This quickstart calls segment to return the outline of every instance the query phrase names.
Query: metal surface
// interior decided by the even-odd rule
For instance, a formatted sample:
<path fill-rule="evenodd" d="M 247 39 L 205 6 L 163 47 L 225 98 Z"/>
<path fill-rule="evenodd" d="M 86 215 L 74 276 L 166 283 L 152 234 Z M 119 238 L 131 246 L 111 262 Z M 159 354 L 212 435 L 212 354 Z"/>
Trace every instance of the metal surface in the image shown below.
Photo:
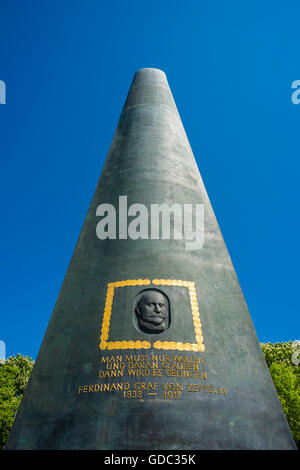
<path fill-rule="evenodd" d="M 212 209 L 164 73 L 156 69 L 142 69 L 135 74 L 116 132 L 44 339 L 26 392 L 7 445 L 7 449 L 296 449 L 262 353 L 233 267 Z M 205 237 L 203 249 L 187 251 L 184 239 L 120 239 L 118 222 L 116 239 L 100 240 L 96 235 L 96 226 L 100 219 L 96 214 L 99 204 L 107 203 L 119 208 L 119 196 L 127 196 L 127 206 L 140 202 L 150 210 L 151 204 L 204 204 Z M 141 329 L 136 310 L 142 292 L 148 289 L 161 292 L 160 302 L 168 313 L 167 322 L 159 333 Z"/>

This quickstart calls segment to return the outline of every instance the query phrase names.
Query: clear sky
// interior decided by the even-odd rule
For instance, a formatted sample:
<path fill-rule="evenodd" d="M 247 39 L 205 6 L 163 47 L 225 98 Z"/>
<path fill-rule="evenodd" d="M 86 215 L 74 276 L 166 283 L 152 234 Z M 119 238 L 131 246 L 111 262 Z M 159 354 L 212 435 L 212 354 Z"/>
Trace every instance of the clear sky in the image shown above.
<path fill-rule="evenodd" d="M 300 106 L 292 103 L 292 82 L 300 78 L 300 1 L 238 0 L 108 0 L 1 0 L 0 5 L 0 79 L 6 83 L 6 104 L 0 106 L 0 213 L 1 217 L 0 248 L 0 340 L 6 343 L 6 357 L 19 353 L 36 358 L 115 130 L 134 72 L 143 67 L 161 68 L 165 72 L 243 291 L 260 342 L 279 342 L 300 339 L 299 300 L 299 148 Z"/>

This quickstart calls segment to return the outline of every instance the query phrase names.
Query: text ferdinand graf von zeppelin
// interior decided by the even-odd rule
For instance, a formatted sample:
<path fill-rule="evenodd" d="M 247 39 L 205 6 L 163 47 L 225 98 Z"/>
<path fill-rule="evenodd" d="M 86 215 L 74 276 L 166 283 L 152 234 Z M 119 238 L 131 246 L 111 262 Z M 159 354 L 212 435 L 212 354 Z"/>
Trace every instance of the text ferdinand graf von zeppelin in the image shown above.
<path fill-rule="evenodd" d="M 180 399 L 183 393 L 208 393 L 215 396 L 227 395 L 227 390 L 223 385 L 207 384 L 207 374 L 203 357 L 172 354 L 153 354 L 131 354 L 104 356 L 101 359 L 100 367 L 97 376 L 97 382 L 90 384 L 81 384 L 78 386 L 77 393 L 83 395 L 94 393 L 100 393 L 119 392 L 124 399 L 141 399 L 159 397 L 167 400 Z M 156 381 L 156 378 L 165 378 L 166 382 Z"/>

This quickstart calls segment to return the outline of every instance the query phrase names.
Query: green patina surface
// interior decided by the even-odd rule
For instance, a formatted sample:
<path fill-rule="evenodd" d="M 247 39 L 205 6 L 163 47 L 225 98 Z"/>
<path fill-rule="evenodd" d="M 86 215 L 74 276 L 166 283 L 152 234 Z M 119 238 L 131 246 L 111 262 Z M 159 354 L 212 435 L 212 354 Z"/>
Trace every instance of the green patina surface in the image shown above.
<path fill-rule="evenodd" d="M 262 354 L 247 307 L 172 96 L 164 73 L 155 69 L 142 69 L 136 73 L 98 184 L 59 295 L 26 392 L 7 445 L 8 449 L 293 449 L 295 445 Z M 118 239 L 99 240 L 96 235 L 98 204 L 109 203 L 117 207 L 121 195 L 126 195 L 128 204 L 141 203 L 150 209 L 150 204 L 204 204 L 205 240 L 202 250 L 187 251 L 184 240 Z M 152 347 L 146 348 L 101 350 L 99 346 L 108 284 L 129 279 L 172 279 L 194 282 L 205 351 L 154 348 L 154 341 L 195 344 L 195 329 L 187 286 L 139 285 L 115 288 L 109 328 L 109 341 L 148 341 Z M 134 313 L 136 298 L 141 290 L 152 287 L 162 291 L 169 301 L 171 322 L 169 328 L 158 336 L 139 331 Z M 114 370 L 121 375 L 108 377 L 109 364 L 119 363 Z M 135 365 L 140 375 L 128 374 Z M 190 372 L 190 376 L 180 377 L 182 370 Z M 180 392 L 168 397 L 167 392 Z M 99 378 L 100 369 L 106 377 Z M 182 355 L 181 361 L 173 358 Z M 98 390 L 105 385 L 105 391 Z"/>

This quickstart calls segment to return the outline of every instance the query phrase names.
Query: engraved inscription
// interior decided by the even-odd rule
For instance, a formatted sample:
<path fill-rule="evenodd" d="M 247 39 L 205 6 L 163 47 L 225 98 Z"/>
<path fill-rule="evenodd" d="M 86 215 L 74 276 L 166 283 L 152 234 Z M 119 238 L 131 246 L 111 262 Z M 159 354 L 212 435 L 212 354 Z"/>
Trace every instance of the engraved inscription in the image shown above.
<path fill-rule="evenodd" d="M 128 400 L 141 399 L 152 399 L 177 400 L 192 393 L 223 397 L 227 395 L 228 391 L 226 386 L 213 383 L 209 383 L 209 377 L 205 365 L 205 361 L 203 357 L 199 356 L 180 354 L 161 354 L 154 353 L 150 354 L 122 354 L 107 356 L 102 356 L 100 364 L 100 370 L 98 370 L 98 383 L 88 384 L 79 384 L 76 392 L 80 395 L 88 395 L 98 392 L 119 392 L 121 397 Z M 160 383 L 154 380 L 159 377 Z M 110 379 L 117 380 L 110 383 Z"/>

